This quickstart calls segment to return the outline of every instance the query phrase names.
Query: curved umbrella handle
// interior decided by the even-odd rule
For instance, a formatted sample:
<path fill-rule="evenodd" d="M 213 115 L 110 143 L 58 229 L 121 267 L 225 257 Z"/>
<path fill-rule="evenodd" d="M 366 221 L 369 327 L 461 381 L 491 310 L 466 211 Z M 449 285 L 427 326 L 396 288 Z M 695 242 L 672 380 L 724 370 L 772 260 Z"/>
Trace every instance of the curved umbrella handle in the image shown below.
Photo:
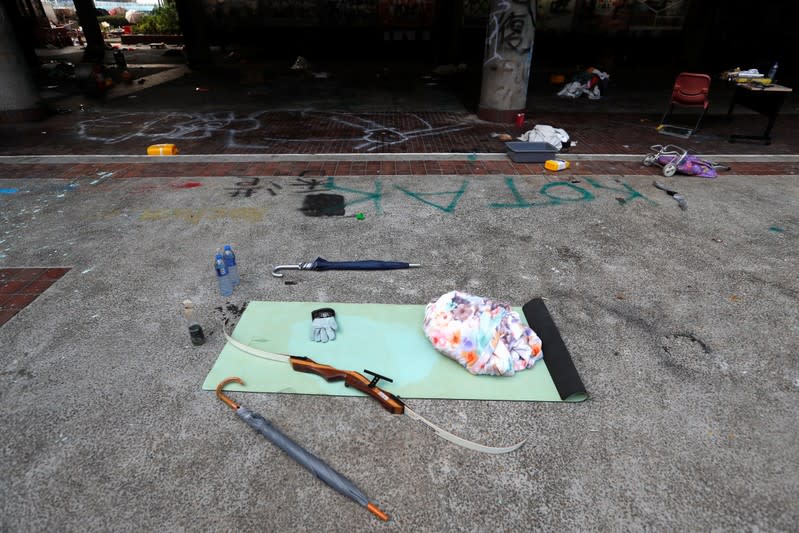
<path fill-rule="evenodd" d="M 273 267 L 271 272 L 272 276 L 279 278 L 283 277 L 283 274 L 278 272 L 281 270 L 300 270 L 302 265 L 277 265 Z"/>
<path fill-rule="evenodd" d="M 225 395 L 223 391 L 225 386 L 230 383 L 237 383 L 243 385 L 244 383 L 242 379 L 238 377 L 231 377 L 222 381 L 217 385 L 216 390 L 216 394 L 217 398 L 233 409 L 234 411 L 238 409 L 240 405 Z"/>
<path fill-rule="evenodd" d="M 280 270 L 312 270 L 314 263 L 312 262 L 304 262 L 299 264 L 291 265 L 279 265 L 273 266 L 271 273 L 272 273 L 272 276 L 279 278 L 283 277 L 283 274 L 279 273 Z"/>

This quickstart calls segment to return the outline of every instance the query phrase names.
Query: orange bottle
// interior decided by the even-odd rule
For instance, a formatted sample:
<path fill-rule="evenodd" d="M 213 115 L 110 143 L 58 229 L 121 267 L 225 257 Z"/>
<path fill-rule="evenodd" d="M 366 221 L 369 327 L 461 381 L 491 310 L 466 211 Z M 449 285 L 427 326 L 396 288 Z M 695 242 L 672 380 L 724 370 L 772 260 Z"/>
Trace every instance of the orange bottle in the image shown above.
<path fill-rule="evenodd" d="M 147 147 L 147 155 L 152 156 L 174 155 L 178 155 L 178 148 L 173 144 L 157 144 Z"/>

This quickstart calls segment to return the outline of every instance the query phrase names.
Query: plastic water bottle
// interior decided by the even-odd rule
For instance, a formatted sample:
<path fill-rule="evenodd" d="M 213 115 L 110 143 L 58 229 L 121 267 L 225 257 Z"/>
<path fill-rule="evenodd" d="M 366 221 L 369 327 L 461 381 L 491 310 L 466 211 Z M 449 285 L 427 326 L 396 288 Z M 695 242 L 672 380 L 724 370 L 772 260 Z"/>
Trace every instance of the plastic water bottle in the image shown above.
<path fill-rule="evenodd" d="M 225 260 L 225 263 L 228 269 L 229 275 L 233 286 L 237 286 L 240 282 L 240 278 L 238 272 L 235 254 L 232 249 L 231 245 L 224 245 L 223 256 Z"/>
<path fill-rule="evenodd" d="M 229 272 L 221 253 L 217 253 L 215 257 L 214 264 L 219 285 L 220 292 L 222 296 L 230 296 L 233 292 L 233 287 Z"/>
<path fill-rule="evenodd" d="M 775 62 L 773 66 L 771 68 L 767 76 L 771 81 L 773 84 L 778 68 L 778 62 Z"/>

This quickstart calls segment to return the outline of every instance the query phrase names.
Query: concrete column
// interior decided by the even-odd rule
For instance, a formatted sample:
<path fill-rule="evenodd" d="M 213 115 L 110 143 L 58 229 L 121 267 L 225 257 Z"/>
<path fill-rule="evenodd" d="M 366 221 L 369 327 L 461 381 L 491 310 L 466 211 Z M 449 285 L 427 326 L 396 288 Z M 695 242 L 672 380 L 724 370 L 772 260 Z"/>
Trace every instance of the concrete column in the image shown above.
<path fill-rule="evenodd" d="M 487 30 L 480 101 L 478 111 L 478 117 L 484 120 L 499 122 L 512 122 L 516 114 L 525 110 L 535 30 L 535 0 L 492 0 Z"/>
<path fill-rule="evenodd" d="M 86 47 L 83 58 L 83 62 L 90 63 L 103 63 L 105 56 L 105 44 L 96 14 L 96 8 L 93 0 L 73 0 L 74 5 L 86 40 Z"/>
<path fill-rule="evenodd" d="M 40 105 L 38 91 L 21 48 L 16 40 L 12 20 L 9 16 L 4 3 L 0 2 L 0 122 L 37 118 L 43 114 Z"/>
<path fill-rule="evenodd" d="M 176 5 L 181 31 L 183 35 L 188 64 L 192 68 L 200 67 L 211 63 L 211 55 L 206 26 L 206 14 L 204 8 L 205 3 L 201 0 L 176 0 Z M 223 24 L 229 23 L 224 20 Z"/>
<path fill-rule="evenodd" d="M 18 2 L 5 2 L 5 12 L 6 18 L 10 20 L 11 27 L 15 30 L 16 40 L 27 62 L 31 69 L 36 69 L 42 64 L 36 54 L 36 37 L 35 33 L 38 26 L 38 22 L 36 12 L 29 2 L 20 1 Z"/>

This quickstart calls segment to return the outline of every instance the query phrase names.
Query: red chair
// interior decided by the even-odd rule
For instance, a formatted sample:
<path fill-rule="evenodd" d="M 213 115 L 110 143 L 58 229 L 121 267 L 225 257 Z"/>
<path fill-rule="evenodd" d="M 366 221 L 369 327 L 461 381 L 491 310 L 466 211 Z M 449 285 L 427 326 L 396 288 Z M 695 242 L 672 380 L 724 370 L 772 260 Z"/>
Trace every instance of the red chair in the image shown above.
<path fill-rule="evenodd" d="M 685 72 L 679 74 L 675 82 L 668 108 L 664 114 L 657 129 L 661 133 L 673 135 L 685 138 L 689 137 L 699 129 L 699 125 L 709 106 L 708 96 L 711 79 L 707 74 L 689 73 Z M 701 113 L 694 127 L 690 128 L 666 124 L 666 119 L 673 111 L 675 105 L 683 107 L 701 108 Z"/>

